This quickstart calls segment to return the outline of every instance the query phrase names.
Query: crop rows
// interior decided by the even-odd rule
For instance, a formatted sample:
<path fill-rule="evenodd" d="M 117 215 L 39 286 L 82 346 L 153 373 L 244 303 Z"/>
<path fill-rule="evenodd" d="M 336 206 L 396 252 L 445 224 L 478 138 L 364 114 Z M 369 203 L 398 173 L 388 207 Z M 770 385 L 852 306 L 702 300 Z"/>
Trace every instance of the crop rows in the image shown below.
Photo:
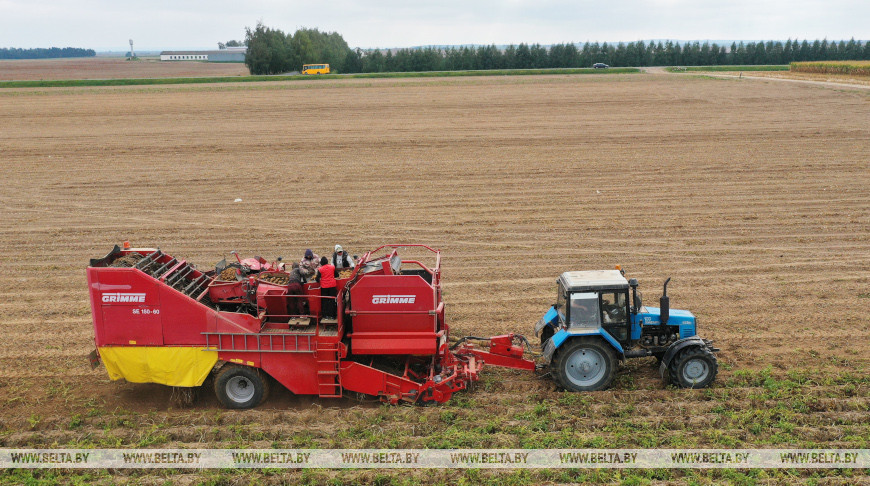
<path fill-rule="evenodd" d="M 840 74 L 862 76 L 870 76 L 870 61 L 828 61 L 824 62 L 796 62 L 790 64 L 790 70 L 796 72 L 827 74 Z"/>
<path fill-rule="evenodd" d="M 0 185 L 0 312 L 5 339 L 0 344 L 0 447 L 726 447 L 868 447 L 870 402 L 870 332 L 865 324 L 870 282 L 870 107 L 866 93 L 790 84 L 747 83 L 673 75 L 636 74 L 337 80 L 189 86 L 18 89 L 0 91 L 4 185 Z M 94 347 L 84 267 L 122 240 L 160 248 L 207 268 L 237 249 L 242 256 L 299 258 L 307 247 L 322 254 L 337 243 L 357 254 L 387 242 L 422 242 L 442 249 L 445 304 L 453 336 L 532 332 L 533 325 L 555 298 L 555 277 L 564 270 L 621 267 L 640 281 L 646 302 L 654 305 L 668 276 L 672 308 L 690 309 L 699 317 L 699 331 L 719 346 L 720 377 L 708 391 L 665 388 L 651 359 L 633 360 L 620 369 L 612 390 L 589 394 L 563 393 L 550 379 L 516 371 L 485 368 L 481 383 L 439 407 L 385 406 L 376 402 L 295 396 L 277 386 L 268 402 L 251 411 L 224 411 L 206 385 L 194 408 L 178 408 L 166 386 L 109 381 L 104 369 L 91 370 L 85 357 Z M 783 483 L 800 479 L 828 484 L 866 484 L 867 471 L 417 471 L 399 475 L 381 471 L 301 471 L 278 473 L 269 470 L 240 472 L 98 471 L 76 473 L 79 482 L 344 483 L 455 483 L 527 484 L 580 481 L 652 483 Z M 58 472 L 6 472 L 7 483 L 59 479 Z M 324 194 L 323 187 L 337 187 L 341 194 Z"/>

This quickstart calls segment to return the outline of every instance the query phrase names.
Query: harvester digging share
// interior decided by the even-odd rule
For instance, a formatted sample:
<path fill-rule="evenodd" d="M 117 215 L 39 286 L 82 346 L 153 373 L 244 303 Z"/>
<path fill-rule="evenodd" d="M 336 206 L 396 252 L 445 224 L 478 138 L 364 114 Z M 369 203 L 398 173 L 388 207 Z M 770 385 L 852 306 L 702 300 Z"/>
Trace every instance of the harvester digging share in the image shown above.
<path fill-rule="evenodd" d="M 277 264 L 258 257 L 227 264 L 225 260 L 209 271 L 201 271 L 188 262 L 152 248 L 131 248 L 127 243 L 92 261 L 87 271 L 96 347 L 90 358 L 93 364 L 103 363 L 110 377 L 138 383 L 150 382 L 191 389 L 213 376 L 216 396 L 228 408 L 244 409 L 257 406 L 268 396 L 270 377 L 296 394 L 340 398 L 346 391 L 377 397 L 384 402 L 443 403 L 478 379 L 483 366 L 496 366 L 548 373 L 567 391 L 595 391 L 611 386 L 619 360 L 653 355 L 659 359 L 662 378 L 679 387 L 704 388 L 716 378 L 717 366 L 713 344 L 696 336 L 696 318 L 688 311 L 670 310 L 665 285 L 660 308 L 644 307 L 636 279 L 626 280 L 621 270 L 569 271 L 559 276 L 556 302 L 534 327 L 541 340 L 541 352 L 536 352 L 524 336 L 512 333 L 487 338 L 470 336 L 451 341 L 442 296 L 441 252 L 424 245 L 384 245 L 363 255 L 354 269 L 344 269 L 338 274 L 337 319 L 323 317 L 321 312 L 323 297 L 317 282 L 305 282 L 303 295 L 288 295 L 289 275 Z M 408 248 L 426 252 L 432 261 L 404 260 L 398 251 Z"/>

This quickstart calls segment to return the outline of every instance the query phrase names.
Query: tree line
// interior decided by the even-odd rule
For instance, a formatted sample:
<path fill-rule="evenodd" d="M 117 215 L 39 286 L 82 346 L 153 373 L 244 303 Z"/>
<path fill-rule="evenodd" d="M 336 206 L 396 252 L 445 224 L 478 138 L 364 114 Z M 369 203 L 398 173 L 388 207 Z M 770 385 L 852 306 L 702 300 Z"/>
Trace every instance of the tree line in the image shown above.
<path fill-rule="evenodd" d="M 230 40 L 225 43 L 223 42 L 218 42 L 218 48 L 219 50 L 223 50 L 229 47 L 246 47 L 246 44 L 242 41 L 234 40 Z"/>
<path fill-rule="evenodd" d="M 431 47 L 390 51 L 372 50 L 366 51 L 356 50 L 347 56 L 359 59 L 350 65 L 361 65 L 360 72 L 513 69 L 567 68 L 588 67 L 599 62 L 615 67 L 644 66 L 691 66 L 787 64 L 794 61 L 841 60 L 870 60 L 870 42 L 863 43 L 855 40 L 835 42 L 825 40 L 801 41 L 788 39 L 785 43 L 778 41 L 756 42 L 736 42 L 727 47 L 723 45 L 695 42 L 683 44 L 671 41 L 646 43 L 642 41 L 612 44 L 586 43 L 579 47 L 572 43 L 551 45 L 547 47 L 536 44 L 511 45 L 503 49 L 493 46 L 457 47 L 441 48 Z"/>
<path fill-rule="evenodd" d="M 248 47 L 246 63 L 252 74 L 276 74 L 300 70 L 303 63 L 328 63 L 334 72 L 353 73 L 510 69 L 568 68 L 588 67 L 599 62 L 615 67 L 640 66 L 694 66 L 787 64 L 794 61 L 870 60 L 870 41 L 790 40 L 785 41 L 735 42 L 728 46 L 705 42 L 682 43 L 670 41 L 602 43 L 595 42 L 582 44 L 566 43 L 547 46 L 523 43 L 500 48 L 494 45 L 476 46 L 407 48 L 394 50 L 368 49 L 350 49 L 340 34 L 320 32 L 316 29 L 301 29 L 290 35 L 260 24 L 254 30 L 248 29 L 245 42 Z"/>
<path fill-rule="evenodd" d="M 88 49 L 68 47 L 64 48 L 53 47 L 49 48 L 32 48 L 28 49 L 14 48 L 0 48 L 0 59 L 36 59 L 59 58 L 88 57 L 92 57 L 96 56 L 96 52 L 92 49 Z"/>
<path fill-rule="evenodd" d="M 341 35 L 335 32 L 330 33 L 322 32 L 317 29 L 302 28 L 291 34 L 285 34 L 282 30 L 269 28 L 259 22 L 254 29 L 247 28 L 245 42 L 247 46 L 245 63 L 252 74 L 277 74 L 300 70 L 303 64 L 314 63 L 328 63 L 335 70 L 342 72 L 359 72 L 353 65 L 347 64 L 355 51 L 351 50 Z"/>

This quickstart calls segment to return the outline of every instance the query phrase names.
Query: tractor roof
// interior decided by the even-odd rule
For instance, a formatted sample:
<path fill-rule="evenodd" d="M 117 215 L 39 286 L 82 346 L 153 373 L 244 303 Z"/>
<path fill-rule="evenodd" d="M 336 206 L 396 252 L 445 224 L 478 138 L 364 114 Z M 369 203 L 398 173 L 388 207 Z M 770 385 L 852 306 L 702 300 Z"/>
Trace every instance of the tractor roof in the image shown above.
<path fill-rule="evenodd" d="M 629 288 L 629 284 L 619 270 L 593 270 L 591 271 L 574 271 L 564 272 L 559 279 L 565 289 L 569 291 L 583 291 L 603 289 L 618 289 Z"/>

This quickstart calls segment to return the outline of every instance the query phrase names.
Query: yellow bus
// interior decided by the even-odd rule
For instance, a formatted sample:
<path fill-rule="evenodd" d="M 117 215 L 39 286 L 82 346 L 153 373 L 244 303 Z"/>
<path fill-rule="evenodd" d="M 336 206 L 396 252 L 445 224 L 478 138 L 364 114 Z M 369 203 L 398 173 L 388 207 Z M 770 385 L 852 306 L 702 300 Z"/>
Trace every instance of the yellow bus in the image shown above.
<path fill-rule="evenodd" d="M 306 75 L 315 74 L 330 74 L 330 68 L 329 64 L 305 64 L 302 68 L 302 74 Z"/>

